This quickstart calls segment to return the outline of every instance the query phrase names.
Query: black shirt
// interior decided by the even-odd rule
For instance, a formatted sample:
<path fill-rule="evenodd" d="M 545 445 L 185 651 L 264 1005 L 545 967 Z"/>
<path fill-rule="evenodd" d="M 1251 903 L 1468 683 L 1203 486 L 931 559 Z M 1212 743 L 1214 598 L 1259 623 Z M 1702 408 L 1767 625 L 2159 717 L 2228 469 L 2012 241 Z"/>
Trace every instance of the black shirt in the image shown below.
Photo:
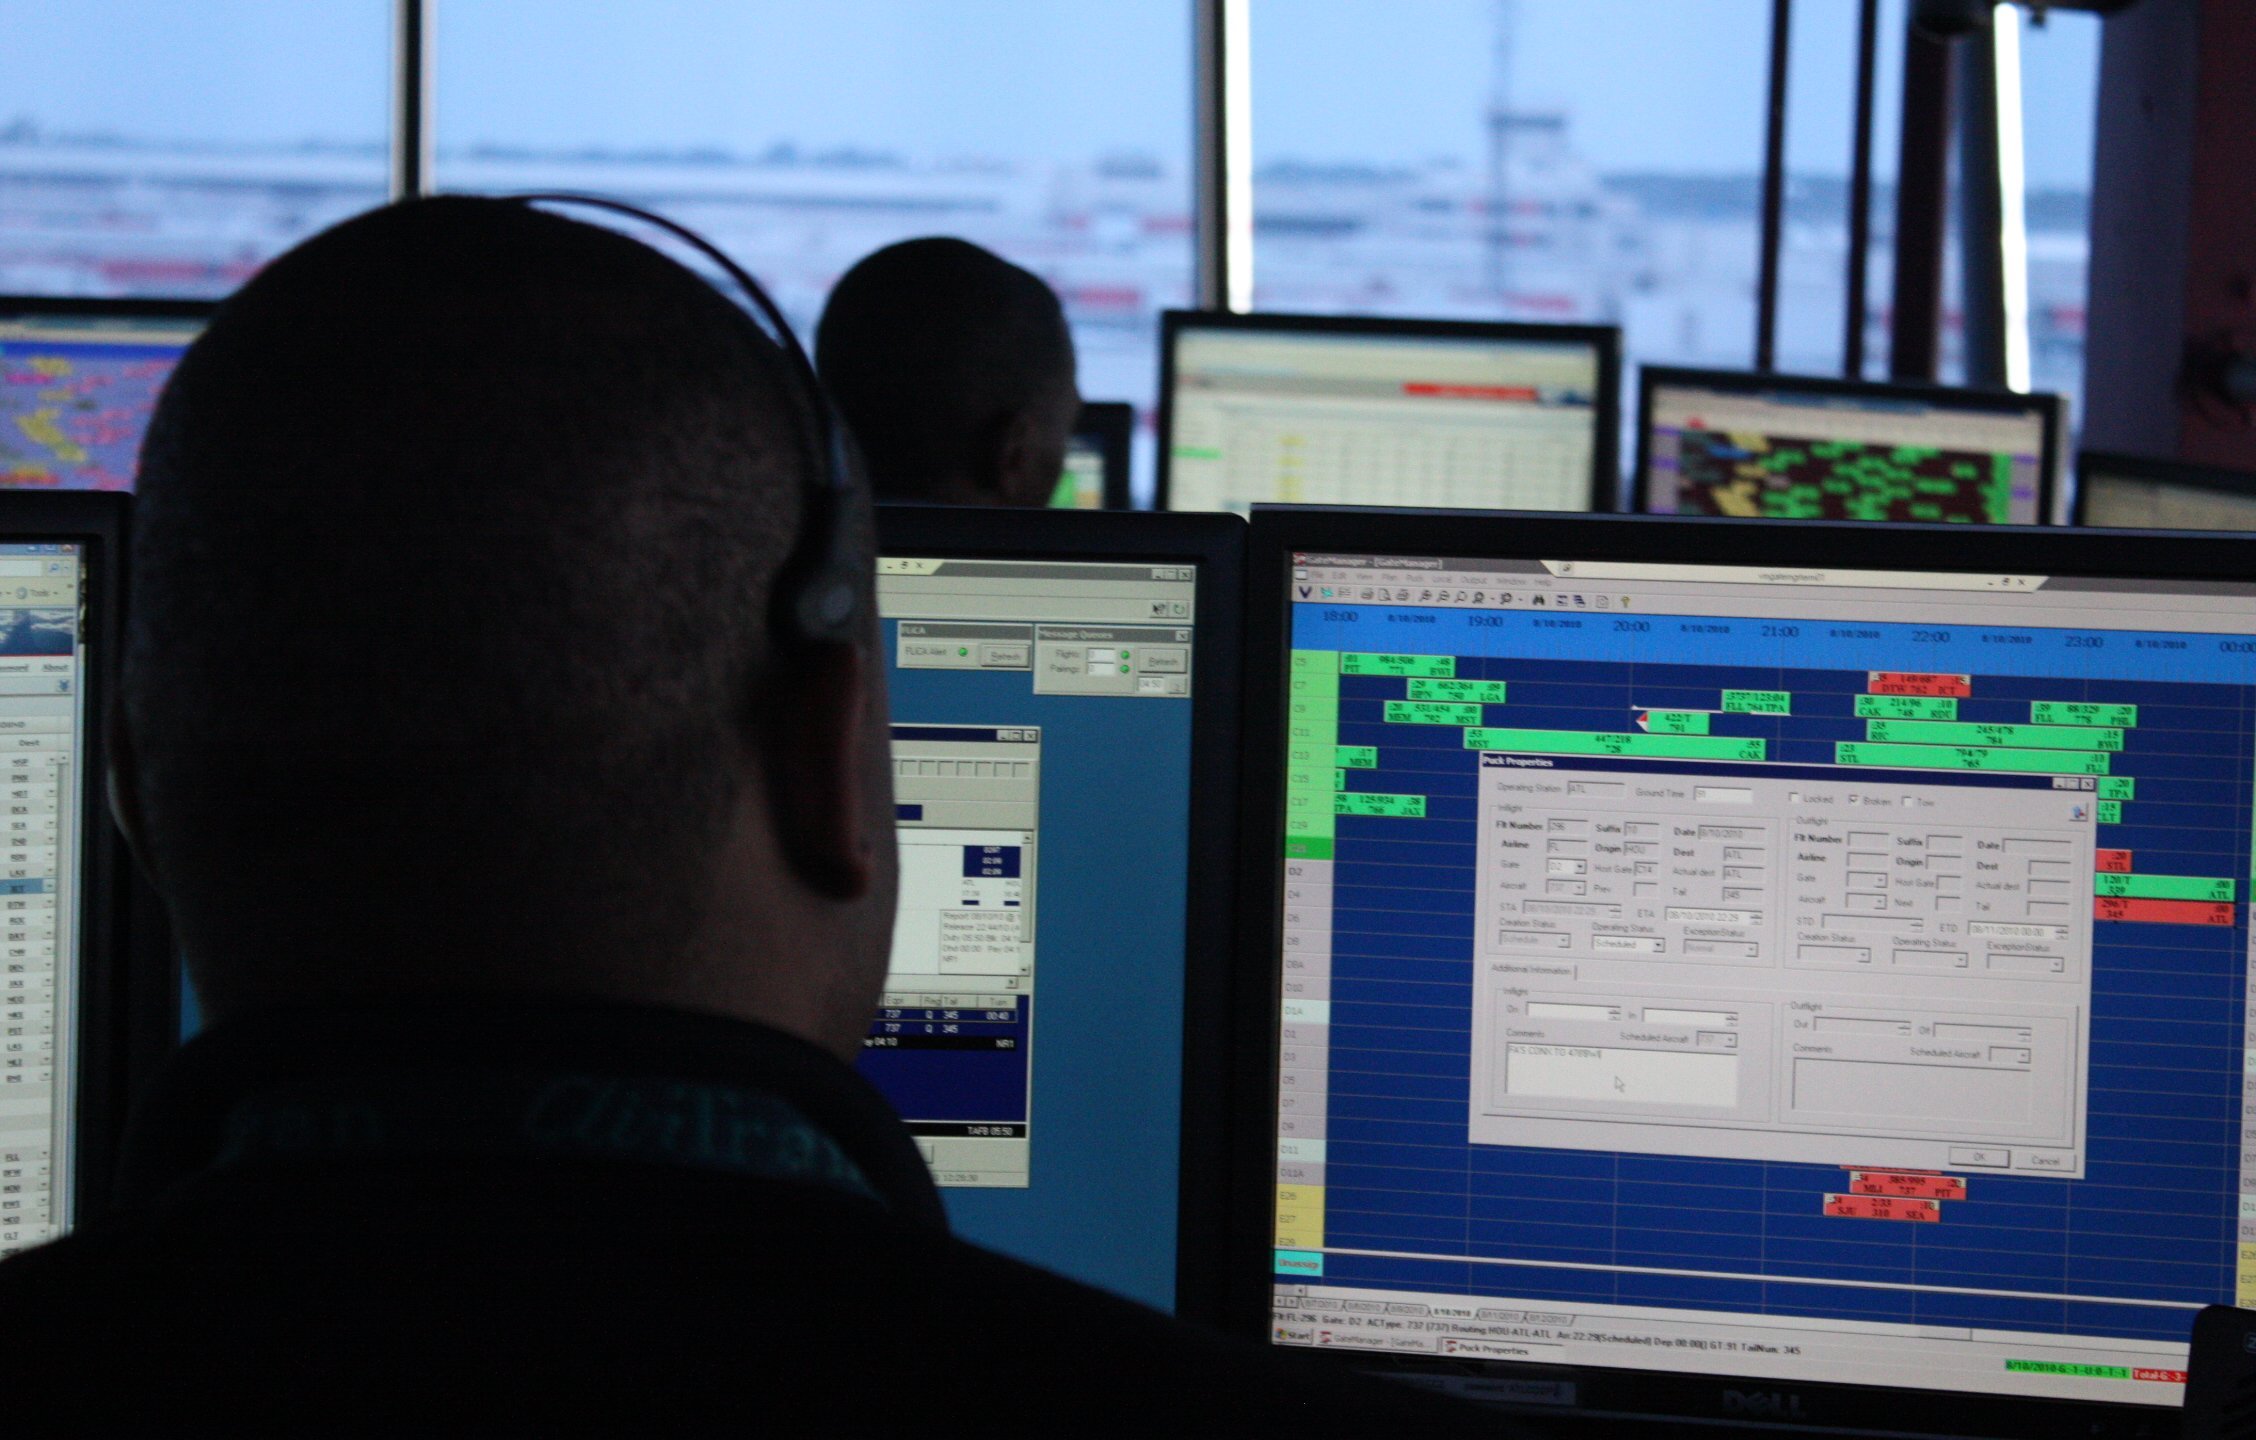
<path fill-rule="evenodd" d="M 659 1010 L 557 1005 L 274 1012 L 227 1022 L 187 1045 L 136 1120 L 122 1172 L 120 1210 L 0 1265 L 0 1428 L 11 1434 L 286 1430 L 410 1432 L 582 1428 L 625 1434 L 796 1429 L 969 1433 L 982 1429 L 1349 1431 L 1377 1427 L 1508 1432 L 1494 1416 L 1203 1331 L 950 1237 L 928 1171 L 885 1101 L 847 1066 L 788 1035 L 717 1017 Z"/>

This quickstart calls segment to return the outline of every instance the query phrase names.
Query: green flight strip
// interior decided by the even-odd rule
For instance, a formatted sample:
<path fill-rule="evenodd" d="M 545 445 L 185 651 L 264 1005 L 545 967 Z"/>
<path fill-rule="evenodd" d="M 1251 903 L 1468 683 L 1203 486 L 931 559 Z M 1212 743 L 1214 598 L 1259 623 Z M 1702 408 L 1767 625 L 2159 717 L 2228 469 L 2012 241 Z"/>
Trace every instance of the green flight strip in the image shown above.
<path fill-rule="evenodd" d="M 1958 715 L 1958 700 L 1952 697 L 1934 697 L 1861 694 L 1855 697 L 1855 716 L 1864 719 L 1954 721 Z"/>
<path fill-rule="evenodd" d="M 1693 735 L 1586 732 L 1501 728 L 1467 728 L 1464 743 L 1466 749 L 1545 754 L 1640 757 L 1762 762 L 1768 754 L 1765 740 Z"/>
<path fill-rule="evenodd" d="M 1836 744 L 1837 765 L 1913 769 L 1988 771 L 2044 774 L 2107 775 L 2111 758 L 2105 753 L 1983 747 L 1958 747 L 1936 744 L 1901 744 L 1842 742 Z M 2106 802 L 2101 802 L 2101 820 L 2106 820 Z"/>
<path fill-rule="evenodd" d="M 2031 703 L 2031 722 L 2042 725 L 2076 725 L 2135 728 L 2137 724 L 2137 706 L 2133 704 L 2104 704 L 2073 702 L 2036 701 Z"/>
<path fill-rule="evenodd" d="M 1423 818 L 1426 813 L 1426 796 L 1365 793 L 1343 793 L 1335 796 L 1335 814 L 1342 815 L 1390 818 Z"/>
<path fill-rule="evenodd" d="M 1407 699 L 1414 701 L 1466 702 L 1502 704 L 1507 700 L 1507 683 L 1502 681 L 1491 681 L 1413 678 L 1408 680 L 1406 688 Z"/>
<path fill-rule="evenodd" d="M 1752 690 L 1723 690 L 1721 694 L 1721 709 L 1727 713 L 1787 715 L 1791 713 L 1791 696 L 1789 692 Z"/>
<path fill-rule="evenodd" d="M 1684 735 L 1706 735 L 1710 733 L 1710 714 L 1704 711 L 1651 710 L 1644 713 L 1647 732 L 1655 734 Z"/>
<path fill-rule="evenodd" d="M 1481 705 L 1410 701 L 1387 701 L 1383 710 L 1386 722 L 1460 726 L 1478 726 L 1484 718 Z"/>
<path fill-rule="evenodd" d="M 1345 675 L 1441 678 L 1452 678 L 1455 673 L 1455 657 L 1447 656 L 1344 653 L 1337 655 L 1338 673 Z"/>
<path fill-rule="evenodd" d="M 2095 894 L 2100 896 L 2229 903 L 2236 901 L 2237 885 L 2234 880 L 2210 877 L 2106 873 L 2095 876 Z"/>
<path fill-rule="evenodd" d="M 2124 731 L 2119 728 L 2091 728 L 2066 726 L 1896 720 L 1871 720 L 1867 722 L 1867 741 L 1956 746 L 2015 746 L 2029 748 L 2120 752 L 2124 744 Z"/>

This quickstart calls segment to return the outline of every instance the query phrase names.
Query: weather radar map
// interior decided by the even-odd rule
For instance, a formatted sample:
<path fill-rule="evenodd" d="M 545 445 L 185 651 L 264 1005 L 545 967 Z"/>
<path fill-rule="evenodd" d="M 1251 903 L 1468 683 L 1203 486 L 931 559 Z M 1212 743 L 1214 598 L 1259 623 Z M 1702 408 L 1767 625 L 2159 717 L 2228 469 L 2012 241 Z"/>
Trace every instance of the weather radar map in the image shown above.
<path fill-rule="evenodd" d="M 1687 429 L 1674 433 L 1678 512 L 1732 517 L 1981 523 L 2010 523 L 2015 489 L 2014 456 L 1917 446 Z"/>
<path fill-rule="evenodd" d="M 132 488 L 141 439 L 162 386 L 192 335 L 135 334 L 52 337 L 0 320 L 0 487 L 81 490 L 124 490 Z"/>

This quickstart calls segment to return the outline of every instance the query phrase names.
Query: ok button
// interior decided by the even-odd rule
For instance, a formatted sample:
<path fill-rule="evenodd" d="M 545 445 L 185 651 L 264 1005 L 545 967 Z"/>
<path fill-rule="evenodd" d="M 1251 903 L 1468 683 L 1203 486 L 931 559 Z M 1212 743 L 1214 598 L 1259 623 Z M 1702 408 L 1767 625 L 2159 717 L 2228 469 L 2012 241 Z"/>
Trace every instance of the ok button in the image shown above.
<path fill-rule="evenodd" d="M 1949 1152 L 1949 1164 L 1954 1168 L 2009 1168 L 2011 1160 L 2011 1151 L 2007 1149 L 1952 1147 Z"/>

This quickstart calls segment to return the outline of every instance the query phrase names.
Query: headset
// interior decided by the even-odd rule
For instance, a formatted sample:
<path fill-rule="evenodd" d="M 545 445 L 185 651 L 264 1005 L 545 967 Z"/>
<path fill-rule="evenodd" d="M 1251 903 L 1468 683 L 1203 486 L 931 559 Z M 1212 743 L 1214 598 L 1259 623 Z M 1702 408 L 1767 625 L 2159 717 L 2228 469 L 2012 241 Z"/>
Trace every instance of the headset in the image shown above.
<path fill-rule="evenodd" d="M 707 259 L 738 288 L 752 308 L 733 305 L 755 332 L 780 347 L 816 424 L 808 454 L 814 479 L 807 489 L 800 533 L 779 570 L 772 593 L 772 621 L 783 638 L 805 645 L 853 645 L 861 639 L 862 602 L 868 566 L 848 543 L 844 525 L 851 495 L 852 476 L 846 429 L 807 354 L 778 307 L 759 282 L 718 247 L 688 227 L 655 212 L 603 196 L 566 192 L 527 192 L 503 197 L 531 208 L 547 205 L 587 207 L 629 217 L 667 232 Z"/>

